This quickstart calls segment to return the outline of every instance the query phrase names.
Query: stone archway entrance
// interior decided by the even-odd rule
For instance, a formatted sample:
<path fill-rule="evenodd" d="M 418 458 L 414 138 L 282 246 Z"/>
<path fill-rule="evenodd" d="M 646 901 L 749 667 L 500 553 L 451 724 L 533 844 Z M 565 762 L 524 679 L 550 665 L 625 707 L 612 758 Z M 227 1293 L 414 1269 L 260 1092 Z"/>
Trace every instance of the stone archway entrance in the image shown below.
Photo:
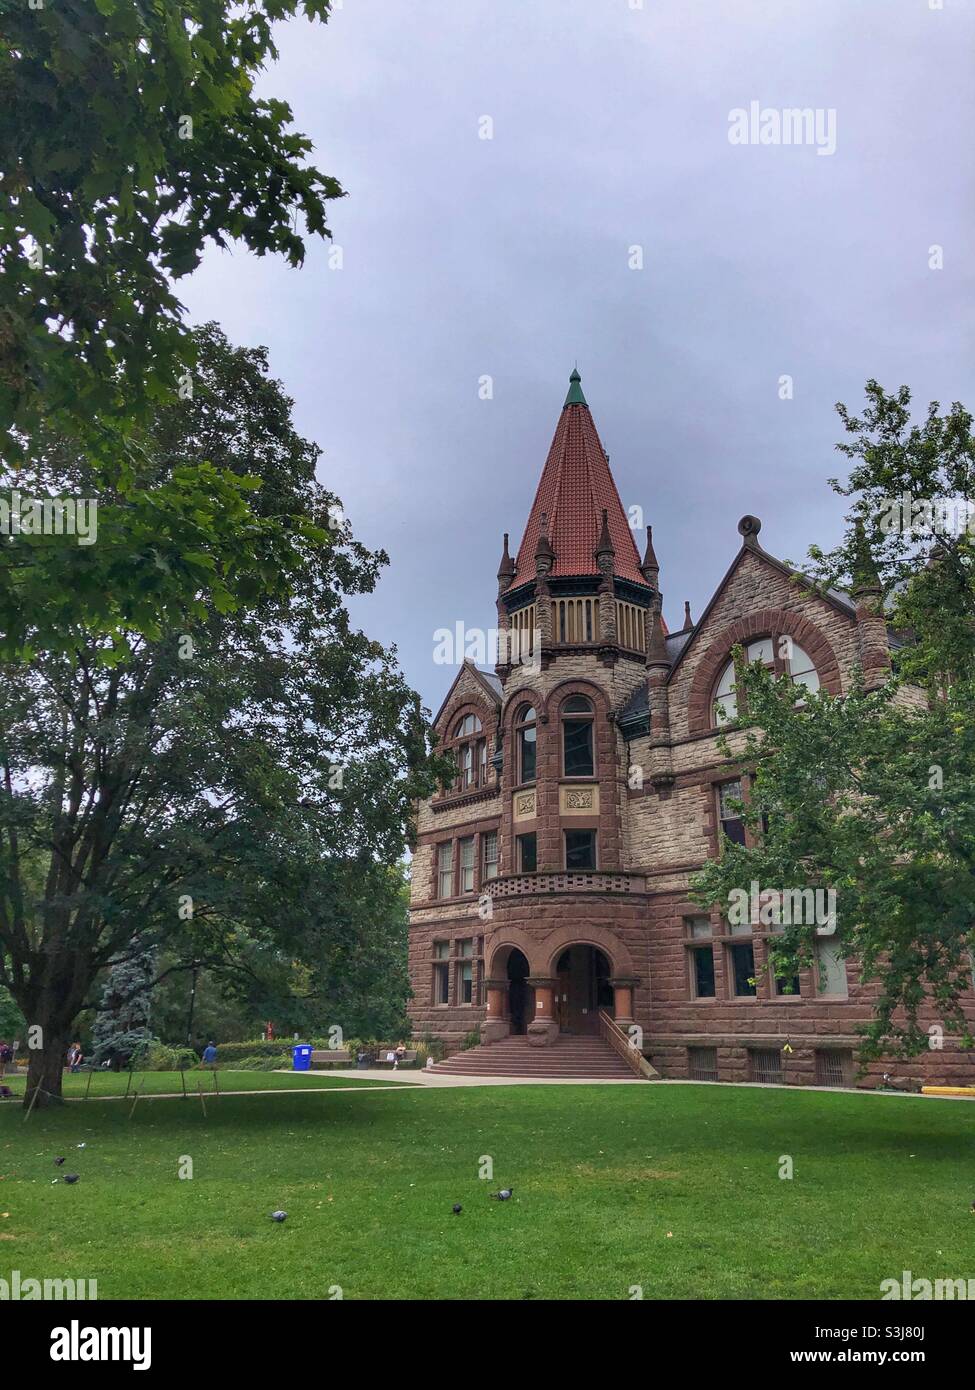
<path fill-rule="evenodd" d="M 580 943 L 567 947 L 558 957 L 555 972 L 557 984 L 555 1016 L 560 1032 L 574 1035 L 598 1033 L 599 1027 L 598 1016 L 601 1008 L 612 1014 L 614 1010 L 614 989 L 611 983 L 612 969 L 609 961 L 602 951 L 592 945 Z"/>
<path fill-rule="evenodd" d="M 507 1011 L 511 1034 L 526 1034 L 528 1024 L 532 1021 L 534 1006 L 534 992 L 527 982 L 530 971 L 529 962 L 520 949 L 512 947 L 508 955 L 506 973 L 508 984 Z"/>

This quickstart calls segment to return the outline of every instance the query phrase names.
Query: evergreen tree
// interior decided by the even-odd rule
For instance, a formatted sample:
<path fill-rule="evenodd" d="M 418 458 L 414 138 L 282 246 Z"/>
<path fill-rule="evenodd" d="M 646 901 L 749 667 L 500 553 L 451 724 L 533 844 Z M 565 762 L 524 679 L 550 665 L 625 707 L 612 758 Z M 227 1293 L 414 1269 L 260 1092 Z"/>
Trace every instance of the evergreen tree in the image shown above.
<path fill-rule="evenodd" d="M 93 1061 L 97 1066 L 108 1060 L 116 1071 L 127 1065 L 152 1038 L 150 1023 L 152 982 L 155 974 L 155 953 L 148 952 L 119 961 L 111 969 L 102 994 L 101 1005 L 92 1031 L 94 1048 Z"/>

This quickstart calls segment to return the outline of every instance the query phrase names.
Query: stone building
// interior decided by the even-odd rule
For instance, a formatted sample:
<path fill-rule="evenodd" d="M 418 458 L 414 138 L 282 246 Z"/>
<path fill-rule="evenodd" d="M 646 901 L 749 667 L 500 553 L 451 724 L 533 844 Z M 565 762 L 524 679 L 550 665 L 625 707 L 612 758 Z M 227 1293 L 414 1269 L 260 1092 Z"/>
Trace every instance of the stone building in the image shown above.
<path fill-rule="evenodd" d="M 745 515 L 738 525 L 740 546 L 699 620 L 667 630 L 651 533 L 641 558 L 575 370 L 519 548 L 512 558 L 506 535 L 497 581 L 501 660 L 492 674 L 464 662 L 434 722 L 458 769 L 454 783 L 419 807 L 412 891 L 410 953 L 414 1034 L 438 1036 L 452 1053 L 477 1029 L 483 1046 L 465 1059 L 469 1070 L 492 1071 L 492 1058 L 505 1058 L 505 1070 L 535 1068 L 569 1039 L 601 1034 L 605 1045 L 636 1036 L 656 1072 L 667 1077 L 850 1085 L 855 1074 L 856 1025 L 869 1018 L 871 992 L 828 934 L 817 938 L 815 965 L 792 980 L 777 979 L 767 962 L 767 930 L 705 912 L 687 896 L 689 876 L 729 838 L 744 842 L 748 833 L 735 806 L 746 793 L 718 746 L 719 728 L 729 724 L 733 751 L 745 737 L 735 730 L 732 648 L 738 644 L 802 688 L 843 693 L 857 663 L 875 683 L 889 668 L 889 635 L 872 592 L 816 594 L 761 545 L 759 519 Z M 947 1037 L 943 1049 L 890 1069 L 935 1081 L 972 1081 L 974 1061 Z M 876 1084 L 884 1067 L 872 1067 L 864 1084 Z"/>

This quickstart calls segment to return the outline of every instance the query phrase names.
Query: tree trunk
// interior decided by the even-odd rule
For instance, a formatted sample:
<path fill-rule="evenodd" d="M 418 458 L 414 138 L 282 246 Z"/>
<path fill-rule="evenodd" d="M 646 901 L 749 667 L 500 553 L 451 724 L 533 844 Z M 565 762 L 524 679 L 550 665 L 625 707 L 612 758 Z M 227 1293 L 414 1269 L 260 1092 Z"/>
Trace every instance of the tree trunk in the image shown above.
<path fill-rule="evenodd" d="M 29 1107 L 36 1091 L 34 1109 L 62 1103 L 62 1081 L 68 1043 L 68 1024 L 54 1024 L 41 1020 L 44 1048 L 28 1049 L 29 1062 L 24 1104 Z"/>

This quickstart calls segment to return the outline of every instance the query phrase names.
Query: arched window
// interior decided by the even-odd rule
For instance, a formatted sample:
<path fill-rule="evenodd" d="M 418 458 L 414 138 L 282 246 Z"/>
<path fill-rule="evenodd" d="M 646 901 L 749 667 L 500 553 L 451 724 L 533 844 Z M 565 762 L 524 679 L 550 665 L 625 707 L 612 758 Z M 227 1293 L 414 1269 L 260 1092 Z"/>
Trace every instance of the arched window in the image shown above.
<path fill-rule="evenodd" d="M 456 738 L 476 732 L 480 732 L 482 728 L 481 720 L 474 714 L 467 714 L 459 719 L 454 730 L 453 737 Z"/>
<path fill-rule="evenodd" d="M 536 711 L 532 706 L 525 704 L 517 710 L 515 726 L 517 766 L 516 775 L 519 785 L 534 782 L 536 778 L 537 752 L 537 734 Z"/>
<path fill-rule="evenodd" d="M 810 693 L 816 693 L 821 686 L 813 659 L 786 634 L 775 638 L 764 638 L 753 641 L 745 646 L 745 660 L 749 665 L 759 661 L 777 676 L 788 676 L 797 687 L 802 687 Z M 713 724 L 718 727 L 738 718 L 738 705 L 735 684 L 736 673 L 733 659 L 729 659 L 722 671 L 714 691 L 713 704 Z M 801 702 L 802 696 L 801 690 L 797 699 Z"/>
<path fill-rule="evenodd" d="M 567 777 L 592 777 L 594 773 L 594 746 L 593 733 L 594 715 L 592 703 L 584 696 L 571 696 L 562 704 L 562 721 L 563 775 Z"/>
<path fill-rule="evenodd" d="M 473 712 L 459 717 L 453 728 L 450 742 L 446 751 L 453 756 L 457 771 L 454 782 L 454 790 L 461 791 L 476 786 L 484 786 L 487 780 L 486 740 L 478 737 L 483 728 L 480 718 Z"/>
<path fill-rule="evenodd" d="M 820 688 L 820 682 L 816 668 L 812 660 L 804 650 L 790 640 L 790 652 L 786 659 L 787 672 L 790 676 L 793 683 L 798 687 L 803 687 L 811 694 L 817 693 Z"/>

